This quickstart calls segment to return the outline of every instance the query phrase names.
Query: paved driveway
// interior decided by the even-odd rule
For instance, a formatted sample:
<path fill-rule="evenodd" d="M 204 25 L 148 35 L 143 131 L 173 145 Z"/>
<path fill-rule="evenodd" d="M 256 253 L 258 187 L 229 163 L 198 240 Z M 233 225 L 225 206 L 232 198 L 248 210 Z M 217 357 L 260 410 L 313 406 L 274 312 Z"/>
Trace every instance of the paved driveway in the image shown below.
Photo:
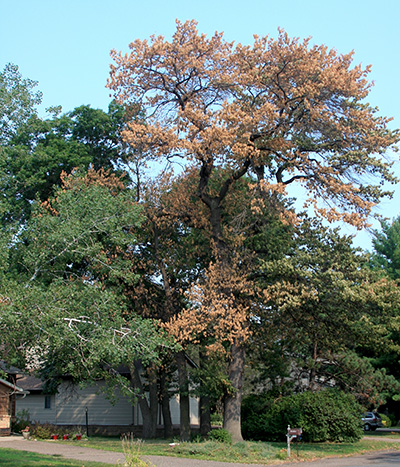
<path fill-rule="evenodd" d="M 397 451 L 380 451 L 359 456 L 340 458 L 327 458 L 311 462 L 289 463 L 280 464 L 279 467 L 293 467 L 297 465 L 300 467 L 367 467 L 371 466 L 378 467 L 400 467 L 400 453 Z"/>

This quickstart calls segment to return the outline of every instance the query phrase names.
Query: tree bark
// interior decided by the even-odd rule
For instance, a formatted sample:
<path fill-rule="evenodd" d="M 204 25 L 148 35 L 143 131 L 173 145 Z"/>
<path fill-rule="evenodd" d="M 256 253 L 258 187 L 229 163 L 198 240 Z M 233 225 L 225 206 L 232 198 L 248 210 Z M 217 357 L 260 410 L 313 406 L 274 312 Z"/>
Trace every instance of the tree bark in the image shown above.
<path fill-rule="evenodd" d="M 309 373 L 309 379 L 308 390 L 313 391 L 315 386 L 316 378 L 316 368 L 318 355 L 317 348 L 318 350 L 317 342 L 314 342 L 313 349 L 313 365 Z"/>
<path fill-rule="evenodd" d="M 200 435 L 205 436 L 211 431 L 211 421 L 210 402 L 210 398 L 206 395 L 202 395 L 199 402 L 200 420 Z M 204 366 L 208 359 L 207 355 L 201 350 L 200 351 L 199 356 L 200 366 Z M 205 393 L 202 391 L 203 394 Z"/>
<path fill-rule="evenodd" d="M 180 439 L 183 441 L 188 441 L 191 439 L 190 418 L 190 409 L 189 388 L 189 384 L 187 375 L 187 371 L 185 355 L 183 350 L 176 355 L 176 359 L 178 371 L 179 393 L 180 422 Z"/>
<path fill-rule="evenodd" d="M 229 379 L 234 389 L 234 393 L 226 397 L 224 403 L 224 416 L 223 427 L 231 433 L 233 441 L 237 442 L 243 440 L 241 429 L 241 411 L 242 391 L 243 377 L 245 358 L 245 350 L 244 346 L 237 343 L 234 343 L 231 348 L 230 362 L 228 371 Z"/>
<path fill-rule="evenodd" d="M 173 436 L 173 429 L 171 413 L 170 408 L 170 399 L 168 391 L 166 373 L 162 368 L 160 378 L 160 400 L 162 411 L 163 418 L 164 436 L 165 439 L 172 438 Z"/>
<path fill-rule="evenodd" d="M 199 407 L 200 411 L 200 433 L 202 436 L 206 436 L 211 430 L 211 421 L 210 404 L 209 397 L 207 396 L 201 396 L 200 399 Z"/>
<path fill-rule="evenodd" d="M 154 402 L 152 394 L 152 390 L 149 398 L 150 403 L 148 402 L 140 375 L 141 365 L 140 361 L 135 361 L 130 367 L 131 378 L 133 385 L 139 392 L 138 398 L 138 402 L 142 415 L 143 420 L 142 435 L 143 439 L 156 438 L 157 414 L 157 403 L 154 409 Z M 156 397 L 157 400 L 157 394 Z"/>
<path fill-rule="evenodd" d="M 209 210 L 210 220 L 210 224 L 212 231 L 212 238 L 214 242 L 216 259 L 221 263 L 221 269 L 225 270 L 225 274 L 229 274 L 231 269 L 232 261 L 232 253 L 228 244 L 226 243 L 222 227 L 222 204 L 232 183 L 246 174 L 250 164 L 250 158 L 243 163 L 242 167 L 225 180 L 221 188 L 218 196 L 210 197 L 207 191 L 212 170 L 212 162 L 204 162 L 200 171 L 199 190 L 200 199 L 205 203 Z M 242 441 L 241 426 L 241 412 L 242 386 L 245 357 L 245 348 L 243 342 L 234 342 L 231 346 L 230 358 L 228 374 L 234 393 L 226 397 L 224 401 L 224 428 L 231 432 L 233 441 Z M 230 298 L 232 290 L 222 290 L 220 291 Z M 210 157 L 210 161 L 214 160 Z"/>
<path fill-rule="evenodd" d="M 151 432 L 151 437 L 157 437 L 157 421 L 159 404 L 158 395 L 158 388 L 157 373 L 156 368 L 152 367 L 147 369 L 147 375 L 149 391 L 149 395 L 151 424 L 152 425 Z"/>

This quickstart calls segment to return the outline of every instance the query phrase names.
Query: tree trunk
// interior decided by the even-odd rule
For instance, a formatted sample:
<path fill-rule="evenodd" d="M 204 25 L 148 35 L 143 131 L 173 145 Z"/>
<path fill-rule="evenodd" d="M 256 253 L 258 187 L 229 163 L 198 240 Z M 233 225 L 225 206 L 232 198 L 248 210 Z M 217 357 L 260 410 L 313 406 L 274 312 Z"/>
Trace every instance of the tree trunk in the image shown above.
<path fill-rule="evenodd" d="M 206 436 L 211 430 L 211 421 L 210 404 L 209 397 L 207 396 L 201 396 L 200 399 L 199 410 L 200 408 L 200 433 L 202 436 Z"/>
<path fill-rule="evenodd" d="M 130 367 L 131 378 L 133 385 L 139 392 L 138 397 L 138 402 L 142 415 L 143 420 L 142 437 L 145 439 L 152 438 L 156 438 L 156 428 L 157 404 L 154 411 L 154 401 L 153 403 L 153 407 L 151 407 L 152 397 L 149 398 L 150 404 L 149 403 L 146 396 L 141 378 L 140 376 L 141 364 L 139 361 L 135 361 Z M 153 416 L 155 411 L 155 417 Z"/>
<path fill-rule="evenodd" d="M 243 376 L 245 360 L 245 350 L 244 346 L 237 343 L 234 343 L 231 348 L 231 353 L 230 357 L 231 359 L 228 370 L 229 378 L 234 390 L 234 394 L 226 396 L 224 403 L 224 418 L 223 427 L 232 434 L 233 441 L 237 442 L 243 440 L 241 432 L 241 410 L 242 390 Z"/>
<path fill-rule="evenodd" d="M 200 198 L 209 209 L 211 227 L 216 259 L 221 263 L 221 271 L 224 271 L 225 277 L 229 277 L 231 270 L 233 256 L 230 247 L 226 242 L 222 227 L 222 204 L 233 182 L 245 175 L 250 165 L 250 159 L 246 160 L 242 167 L 225 180 L 220 189 L 218 196 L 211 197 L 207 192 L 213 167 L 212 159 L 209 160 L 205 160 L 200 170 L 199 191 Z M 233 394 L 227 396 L 224 401 L 224 428 L 232 434 L 233 441 L 242 441 L 241 426 L 241 413 L 242 385 L 245 357 L 244 338 L 242 338 L 242 343 L 235 341 L 231 346 L 230 360 L 228 372 L 229 380 L 233 388 Z M 237 291 L 232 291 L 230 285 L 222 286 L 220 292 L 225 295 L 228 301 Z"/>
<path fill-rule="evenodd" d="M 202 395 L 199 402 L 200 420 L 200 434 L 205 437 L 211 430 L 211 422 L 210 403 L 210 399 L 207 395 Z M 199 355 L 199 361 L 201 367 L 205 367 L 208 360 L 207 354 L 200 350 Z M 201 392 L 204 394 L 204 391 Z"/>
<path fill-rule="evenodd" d="M 170 399 L 168 391 L 166 373 L 162 368 L 160 376 L 160 401 L 162 410 L 164 431 L 164 439 L 173 438 L 173 428 L 171 415 L 170 404 Z"/>
<path fill-rule="evenodd" d="M 180 439 L 183 441 L 188 441 L 191 439 L 190 420 L 190 409 L 189 388 L 189 384 L 187 374 L 186 362 L 185 355 L 183 350 L 176 355 L 176 359 L 178 371 L 179 395 L 180 419 Z"/>
<path fill-rule="evenodd" d="M 318 346 L 317 347 L 317 342 L 315 342 L 313 348 L 313 365 L 309 373 L 309 379 L 308 390 L 313 391 L 315 386 L 316 378 L 316 369 L 318 354 L 317 350 Z"/>
<path fill-rule="evenodd" d="M 158 389 L 157 372 L 155 368 L 152 367 L 147 369 L 147 374 L 149 391 L 150 415 L 151 419 L 152 431 L 151 437 L 157 437 L 157 427 L 158 419 L 157 421 L 159 404 L 158 395 Z"/>

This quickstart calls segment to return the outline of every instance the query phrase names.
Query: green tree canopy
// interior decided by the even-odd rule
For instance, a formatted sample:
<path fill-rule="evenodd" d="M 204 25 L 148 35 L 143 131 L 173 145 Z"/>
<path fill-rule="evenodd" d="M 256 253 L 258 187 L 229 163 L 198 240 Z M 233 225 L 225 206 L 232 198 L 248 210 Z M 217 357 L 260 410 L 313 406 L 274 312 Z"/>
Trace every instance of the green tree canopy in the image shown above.
<path fill-rule="evenodd" d="M 25 220 L 29 217 L 32 205 L 35 200 L 45 201 L 53 195 L 55 187 L 60 186 L 61 182 L 60 176 L 63 171 L 69 173 L 73 170 L 81 170 L 84 174 L 89 168 L 96 169 L 115 170 L 116 165 L 123 154 L 120 136 L 124 123 L 124 113 L 121 107 L 112 102 L 109 107 L 108 113 L 98 109 L 93 109 L 89 106 L 81 106 L 61 116 L 54 114 L 52 118 L 43 120 L 34 115 L 21 125 L 16 133 L 4 149 L 0 161 L 2 172 L 2 187 L 9 203 L 9 207 L 3 216 L 3 221 Z"/>
<path fill-rule="evenodd" d="M 169 341 L 151 320 L 143 320 L 131 309 L 120 288 L 134 285 L 138 278 L 137 272 L 133 270 L 131 256 L 135 254 L 136 232 L 141 226 L 140 209 L 116 177 L 106 177 L 91 170 L 85 178 L 72 175 L 64 180 L 62 188 L 56 190 L 55 197 L 46 203 L 34 205 L 33 216 L 8 246 L 6 255 L 2 256 L 1 308 L 0 327 L 3 338 L 3 350 L 8 362 L 30 369 L 44 372 L 51 377 L 68 374 L 78 381 L 90 380 L 121 364 L 129 364 L 137 358 L 148 361 L 157 359 L 159 346 L 169 346 Z"/>
<path fill-rule="evenodd" d="M 8 63 L 0 74 L 0 146 L 5 145 L 17 132 L 19 127 L 26 122 L 31 116 L 36 115 L 36 106 L 40 104 L 42 100 L 42 92 L 33 90 L 37 86 L 37 82 L 30 79 L 24 79 L 19 71 L 18 66 Z"/>
<path fill-rule="evenodd" d="M 367 266 L 367 258 L 361 251 L 352 246 L 352 237 L 341 236 L 339 230 L 328 229 L 315 220 L 303 222 L 291 251 L 282 259 L 262 263 L 260 283 L 265 299 L 264 311 L 254 322 L 254 355 L 268 364 L 273 360 L 275 367 L 275 383 L 280 384 L 282 377 L 291 377 L 291 384 L 301 390 L 307 388 L 313 390 L 321 386 L 333 384 L 351 392 L 364 402 L 378 403 L 388 392 L 398 389 L 395 380 L 374 369 L 365 352 L 366 348 L 379 352 L 378 346 L 393 345 L 389 332 L 396 315 L 399 294 L 394 282 L 371 271 Z M 262 374 L 268 376 L 268 365 Z"/>
<path fill-rule="evenodd" d="M 375 269 L 383 270 L 394 280 L 400 280 L 400 215 L 390 223 L 386 221 L 381 221 L 381 230 L 375 230 L 374 233 L 373 245 L 374 251 L 371 257 L 371 266 Z"/>

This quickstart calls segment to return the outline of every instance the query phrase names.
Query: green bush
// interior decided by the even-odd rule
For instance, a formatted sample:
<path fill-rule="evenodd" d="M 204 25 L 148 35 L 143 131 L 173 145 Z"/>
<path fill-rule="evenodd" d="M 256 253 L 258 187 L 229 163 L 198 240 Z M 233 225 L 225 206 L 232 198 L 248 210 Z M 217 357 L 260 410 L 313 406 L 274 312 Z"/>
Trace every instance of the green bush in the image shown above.
<path fill-rule="evenodd" d="M 209 432 L 208 435 L 209 440 L 212 440 L 225 443 L 231 444 L 232 442 L 232 435 L 226 429 L 221 428 L 217 429 L 216 429 Z"/>
<path fill-rule="evenodd" d="M 286 439 L 287 428 L 289 424 L 293 428 L 303 428 L 302 438 L 306 441 L 313 442 L 351 442 L 358 441 L 363 435 L 360 420 L 361 408 L 353 396 L 334 389 L 317 391 L 316 393 L 307 392 L 275 399 L 268 395 L 249 396 L 243 400 L 242 415 L 242 427 L 243 435 L 248 439 L 277 441 Z"/>
<path fill-rule="evenodd" d="M 12 422 L 11 430 L 15 433 L 20 433 L 22 429 L 24 429 L 28 426 L 30 426 L 30 420 L 29 411 L 24 409 L 24 410 L 18 412 L 16 416 L 15 421 Z"/>
<path fill-rule="evenodd" d="M 381 416 L 382 420 L 384 426 L 388 428 L 392 426 L 392 420 L 390 416 L 383 414 L 378 414 Z"/>
<path fill-rule="evenodd" d="M 222 414 L 215 412 L 216 413 L 212 413 L 210 417 L 211 419 L 211 424 L 215 426 L 222 426 L 223 420 Z"/>
<path fill-rule="evenodd" d="M 55 434 L 55 430 L 53 426 L 49 424 L 35 424 L 32 428 L 32 435 L 34 438 L 41 439 L 50 439 L 52 434 Z"/>
<path fill-rule="evenodd" d="M 66 429 L 49 423 L 36 423 L 31 425 L 31 429 L 32 437 L 39 439 L 51 439 L 52 435 L 56 435 L 61 438 L 65 434 L 67 433 Z"/>

